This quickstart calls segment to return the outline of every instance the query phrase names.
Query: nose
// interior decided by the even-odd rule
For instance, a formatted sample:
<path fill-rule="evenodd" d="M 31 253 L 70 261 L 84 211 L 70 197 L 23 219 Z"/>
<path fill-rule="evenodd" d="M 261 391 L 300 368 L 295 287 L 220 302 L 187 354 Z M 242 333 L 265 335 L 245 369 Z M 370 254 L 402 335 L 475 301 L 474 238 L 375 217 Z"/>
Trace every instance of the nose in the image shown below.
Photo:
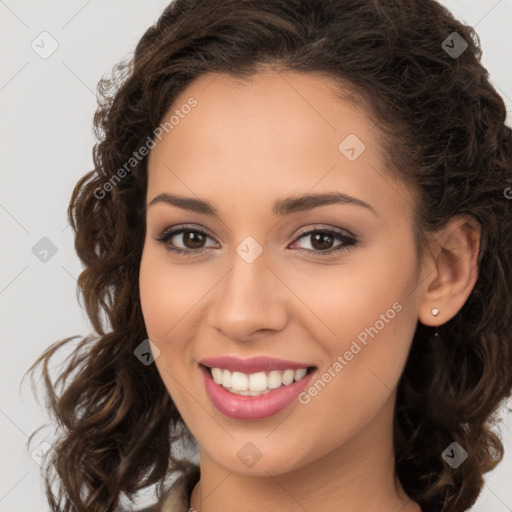
<path fill-rule="evenodd" d="M 286 302 L 289 298 L 290 292 L 276 275 L 276 271 L 270 268 L 264 251 L 252 264 L 246 261 L 236 253 L 233 255 L 231 268 L 215 289 L 215 294 L 210 311 L 210 325 L 220 331 L 229 339 L 242 342 L 251 340 L 261 331 L 279 331 L 285 327 L 287 320 L 287 309 Z"/>

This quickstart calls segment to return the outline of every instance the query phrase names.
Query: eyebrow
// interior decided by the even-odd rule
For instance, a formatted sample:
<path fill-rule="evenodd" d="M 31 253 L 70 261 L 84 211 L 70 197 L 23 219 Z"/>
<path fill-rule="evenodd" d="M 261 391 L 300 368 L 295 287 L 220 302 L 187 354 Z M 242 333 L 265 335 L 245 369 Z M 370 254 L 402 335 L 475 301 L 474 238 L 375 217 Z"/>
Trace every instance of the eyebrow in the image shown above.
<path fill-rule="evenodd" d="M 334 204 L 353 204 L 364 208 L 378 215 L 374 208 L 369 204 L 361 200 L 339 192 L 324 193 L 308 194 L 301 196 L 290 197 L 276 200 L 271 211 L 276 215 L 289 215 L 295 213 L 308 211 L 318 207 Z M 218 216 L 217 210 L 209 201 L 165 193 L 161 193 L 151 200 L 148 206 L 163 202 L 187 210 L 203 214 L 214 216 Z"/>

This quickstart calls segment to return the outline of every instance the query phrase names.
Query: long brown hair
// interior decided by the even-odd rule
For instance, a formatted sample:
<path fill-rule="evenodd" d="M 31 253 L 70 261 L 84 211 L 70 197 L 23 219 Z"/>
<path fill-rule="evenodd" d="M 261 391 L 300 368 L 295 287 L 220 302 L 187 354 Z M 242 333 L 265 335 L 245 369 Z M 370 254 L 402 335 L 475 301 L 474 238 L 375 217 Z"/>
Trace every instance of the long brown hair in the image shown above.
<path fill-rule="evenodd" d="M 394 432 L 397 473 L 407 494 L 425 510 L 451 512 L 466 510 L 475 502 L 483 486 L 482 475 L 503 460 L 503 445 L 492 429 L 496 411 L 512 390 L 512 200 L 512 132 L 505 124 L 506 108 L 482 64 L 480 42 L 475 30 L 456 20 L 446 8 L 431 0 L 175 0 L 141 38 L 132 59 L 117 63 L 111 77 L 100 80 L 94 125 L 98 141 L 94 148 L 94 169 L 83 176 L 74 189 L 68 211 L 77 253 L 84 266 L 77 284 L 96 335 L 84 337 L 54 384 L 49 378 L 49 359 L 76 336 L 54 343 L 30 367 L 31 374 L 41 363 L 48 406 L 61 430 L 45 476 L 47 497 L 52 510 L 99 512 L 116 510 L 122 497 L 129 497 L 154 483 L 161 498 L 166 477 L 196 468 L 190 461 L 178 459 L 173 448 L 187 431 L 154 365 L 144 367 L 133 352 L 147 336 L 139 299 L 138 275 L 145 234 L 145 198 L 147 183 L 147 158 L 134 159 L 134 153 L 153 135 L 176 96 L 203 72 L 226 73 L 241 79 L 252 77 L 263 66 L 320 74 L 338 82 L 376 123 L 390 172 L 417 191 L 415 230 L 421 256 L 430 234 L 458 213 L 474 216 L 482 226 L 478 281 L 460 312 L 439 328 L 440 339 L 435 345 L 428 342 L 433 330 L 418 322 L 410 354 L 398 387 Z M 457 469 L 447 465 L 440 454 L 455 441 L 470 455 Z M 448 50 L 455 47 L 453 36 L 463 50 L 458 56 Z M 113 182 L 123 165 L 127 172 Z M 57 478 L 58 493 L 50 487 Z"/>

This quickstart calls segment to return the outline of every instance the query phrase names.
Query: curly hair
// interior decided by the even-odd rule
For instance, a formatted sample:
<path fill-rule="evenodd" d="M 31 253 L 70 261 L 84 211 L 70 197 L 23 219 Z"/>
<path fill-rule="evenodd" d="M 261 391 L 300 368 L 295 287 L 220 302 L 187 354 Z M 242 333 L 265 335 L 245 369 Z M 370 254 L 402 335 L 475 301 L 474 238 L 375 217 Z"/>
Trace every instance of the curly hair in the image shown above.
<path fill-rule="evenodd" d="M 93 120 L 97 142 L 93 148 L 94 169 L 83 176 L 74 188 L 67 215 L 75 235 L 75 249 L 84 267 L 78 279 L 77 296 L 83 295 L 86 311 L 97 335 L 84 337 L 55 383 L 50 379 L 48 364 L 53 355 L 77 336 L 53 343 L 30 367 L 30 373 L 41 364 L 48 408 L 62 430 L 45 474 L 47 497 L 52 510 L 103 512 L 118 509 L 121 497 L 131 498 L 142 489 L 154 484 L 161 499 L 166 477 L 197 471 L 197 465 L 175 453 L 174 446 L 189 434 L 154 364 L 143 368 L 133 351 L 147 336 L 139 297 L 138 276 L 145 235 L 145 196 L 147 188 L 147 159 L 137 152 L 155 133 L 174 100 L 195 78 L 205 73 L 224 73 L 242 80 L 255 75 L 263 67 L 319 74 L 337 82 L 346 95 L 342 97 L 363 107 L 376 127 L 390 174 L 402 179 L 416 193 L 415 232 L 418 254 L 422 259 L 431 234 L 458 214 L 470 214 L 482 225 L 477 282 L 460 312 L 439 328 L 440 340 L 430 343 L 431 329 L 418 321 L 407 362 L 398 385 L 394 425 L 395 468 L 406 493 L 426 511 L 460 512 L 472 506 L 483 488 L 483 475 L 503 460 L 503 444 L 495 432 L 496 412 L 512 391 L 512 203 L 506 192 L 512 185 L 512 130 L 505 125 L 506 108 L 481 62 L 480 40 L 474 29 L 458 21 L 446 8 L 432 0 L 174 0 L 141 38 L 132 57 L 117 62 L 110 77 L 103 77 L 98 84 L 98 106 Z M 440 455 L 454 440 L 468 452 L 468 459 L 456 469 L 448 466 Z M 457 57 L 450 55 L 443 43 L 456 32 L 468 47 Z M 55 476 L 59 481 L 58 493 L 51 489 Z"/>

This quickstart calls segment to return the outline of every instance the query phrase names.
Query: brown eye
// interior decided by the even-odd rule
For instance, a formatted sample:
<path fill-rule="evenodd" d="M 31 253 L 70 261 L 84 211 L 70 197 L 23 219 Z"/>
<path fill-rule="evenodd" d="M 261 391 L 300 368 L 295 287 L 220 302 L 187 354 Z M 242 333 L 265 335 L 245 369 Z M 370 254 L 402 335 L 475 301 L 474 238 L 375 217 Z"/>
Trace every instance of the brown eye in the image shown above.
<path fill-rule="evenodd" d="M 348 250 L 350 246 L 353 246 L 357 244 L 357 239 L 353 236 L 348 236 L 345 232 L 332 229 L 325 229 L 313 229 L 301 234 L 296 240 L 308 240 L 311 248 L 303 248 L 298 250 L 298 252 L 307 254 L 316 253 L 321 256 L 344 250 Z M 336 239 L 342 242 L 333 246 Z"/>
<path fill-rule="evenodd" d="M 187 230 L 182 232 L 183 236 L 182 240 L 186 248 L 193 249 L 200 249 L 206 238 L 204 234 L 196 232 L 193 230 Z"/>
<path fill-rule="evenodd" d="M 316 249 L 321 250 L 325 250 L 330 249 L 335 238 L 333 235 L 326 233 L 317 233 L 311 236 L 311 245 Z"/>
<path fill-rule="evenodd" d="M 203 244 L 211 237 L 205 232 L 199 229 L 188 227 L 182 227 L 175 229 L 170 229 L 163 232 L 157 239 L 157 241 L 163 243 L 167 250 L 183 255 L 190 254 L 201 254 L 208 248 Z M 176 246 L 176 244 L 181 244 L 183 247 Z"/>
<path fill-rule="evenodd" d="M 213 240 L 213 238 L 204 231 L 196 228 L 184 226 L 165 230 L 156 240 L 164 245 L 166 250 L 182 256 L 191 256 L 203 254 L 209 247 L 205 245 L 208 239 Z M 337 252 L 347 250 L 352 246 L 356 245 L 358 241 L 353 235 L 347 235 L 344 231 L 324 228 L 325 229 L 312 229 L 301 234 L 296 241 L 305 240 L 309 240 L 311 248 L 302 248 L 298 249 L 299 253 L 311 254 L 322 256 Z M 336 240 L 342 241 L 334 246 Z"/>

